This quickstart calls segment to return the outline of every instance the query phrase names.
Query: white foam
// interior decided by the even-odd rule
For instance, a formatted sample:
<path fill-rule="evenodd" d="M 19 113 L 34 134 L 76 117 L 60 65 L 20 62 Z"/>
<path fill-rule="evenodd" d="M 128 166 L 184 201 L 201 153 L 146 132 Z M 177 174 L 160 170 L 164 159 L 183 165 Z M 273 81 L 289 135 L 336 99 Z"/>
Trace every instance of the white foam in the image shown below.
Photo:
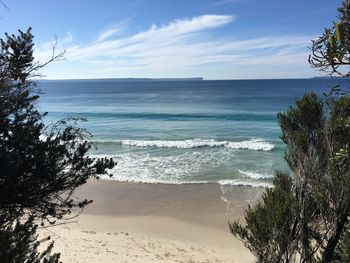
<path fill-rule="evenodd" d="M 273 185 L 269 183 L 262 182 L 249 180 L 235 179 L 230 179 L 226 180 L 220 180 L 218 183 L 222 185 L 239 186 L 243 186 L 260 187 L 269 188 L 273 187 Z"/>
<path fill-rule="evenodd" d="M 184 149 L 204 147 L 224 147 L 232 149 L 242 149 L 258 151 L 269 151 L 273 149 L 274 145 L 261 139 L 253 139 L 239 142 L 225 141 L 219 141 L 212 139 L 191 139 L 189 140 L 179 140 L 175 141 L 165 140 L 121 140 L 117 142 L 123 145 L 129 146 L 140 147 L 148 147 L 171 148 L 179 148 Z"/>
<path fill-rule="evenodd" d="M 217 160 L 217 156 L 210 156 L 195 152 L 194 152 L 177 155 L 163 156 L 151 156 L 148 154 L 127 153 L 118 155 L 113 158 L 119 163 L 109 172 L 113 174 L 112 178 L 106 177 L 102 177 L 105 179 L 110 179 L 120 181 L 134 182 L 153 183 L 179 184 L 188 183 L 207 183 L 207 181 L 202 181 L 188 180 L 192 174 L 198 172 L 204 164 L 213 158 Z M 94 156 L 98 158 L 102 156 Z M 226 160 L 222 160 L 223 163 Z"/>
<path fill-rule="evenodd" d="M 240 173 L 250 178 L 257 179 L 273 178 L 273 175 L 269 174 L 265 174 L 251 171 L 246 171 L 238 170 L 239 172 Z"/>
<path fill-rule="evenodd" d="M 231 206 L 237 207 L 235 202 L 234 187 L 252 187 L 252 196 L 248 196 L 247 199 L 256 200 L 255 193 L 259 193 L 266 188 L 270 188 L 274 186 L 270 183 L 272 176 L 269 174 L 261 172 L 258 167 L 251 167 L 251 171 L 243 170 L 233 171 L 229 168 L 240 167 L 241 164 L 238 157 L 242 153 L 238 151 L 230 151 L 219 148 L 211 149 L 208 148 L 200 151 L 195 149 L 190 151 L 176 151 L 163 155 L 157 151 L 154 153 L 148 153 L 147 149 L 133 152 L 121 153 L 114 155 L 107 155 L 103 154 L 91 156 L 99 158 L 103 157 L 112 158 L 118 162 L 116 166 L 108 172 L 112 173 L 112 177 L 106 176 L 102 176 L 103 179 L 114 180 L 121 182 L 129 182 L 159 184 L 175 184 L 179 185 L 186 184 L 202 184 L 215 183 L 219 184 L 223 193 L 221 197 L 227 204 L 227 211 L 231 210 Z M 223 166 L 225 170 L 224 174 L 219 173 Z M 267 167 L 266 169 L 259 167 L 264 171 L 269 171 Z M 253 153 L 259 155 L 265 153 Z M 221 180 L 224 178 L 229 178 L 231 179 Z"/>
<path fill-rule="evenodd" d="M 241 185 L 256 187 L 271 187 L 271 183 L 261 182 L 260 178 L 265 178 L 269 179 L 270 177 L 263 176 L 255 174 L 241 178 L 226 180 L 221 180 L 213 178 L 208 181 L 208 177 L 203 176 L 203 180 L 200 179 L 203 172 L 208 169 L 214 171 L 219 168 L 226 165 L 236 158 L 232 153 L 219 151 L 213 151 L 201 152 L 193 151 L 175 155 L 163 156 L 153 156 L 143 153 L 126 153 L 115 155 L 93 155 L 90 157 L 102 157 L 113 158 L 119 163 L 109 172 L 113 175 L 112 177 L 104 176 L 101 178 L 112 180 L 127 182 L 132 182 L 151 183 L 156 184 L 160 183 L 169 184 L 189 184 L 218 183 L 222 185 Z M 249 174 L 249 172 L 244 173 Z"/>
<path fill-rule="evenodd" d="M 251 140 L 239 142 L 227 142 L 225 146 L 226 147 L 236 149 L 245 149 L 259 151 L 269 151 L 273 149 L 274 149 L 274 145 L 261 139 L 253 139 Z"/>
<path fill-rule="evenodd" d="M 149 178 L 142 179 L 130 178 L 131 179 L 123 178 L 118 178 L 114 176 L 112 177 L 106 176 L 108 175 L 104 175 L 99 178 L 106 180 L 111 180 L 119 182 L 135 183 L 154 184 L 168 184 L 175 185 L 194 184 L 205 184 L 212 183 L 214 182 L 202 181 L 183 181 L 165 180 L 161 180 Z"/>

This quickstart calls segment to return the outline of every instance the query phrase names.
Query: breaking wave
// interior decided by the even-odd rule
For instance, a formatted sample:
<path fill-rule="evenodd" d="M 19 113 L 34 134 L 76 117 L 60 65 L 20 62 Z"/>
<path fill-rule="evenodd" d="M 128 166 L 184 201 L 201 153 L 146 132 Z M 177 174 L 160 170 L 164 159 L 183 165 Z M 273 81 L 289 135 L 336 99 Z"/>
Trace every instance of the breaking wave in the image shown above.
<path fill-rule="evenodd" d="M 173 140 L 175 141 L 167 140 L 127 140 L 107 141 L 99 140 L 95 143 L 109 143 L 114 142 L 121 145 L 137 147 L 148 147 L 171 148 L 177 148 L 186 149 L 204 147 L 223 147 L 233 149 L 238 149 L 260 151 L 270 151 L 274 149 L 274 145 L 262 139 L 254 139 L 237 142 L 231 141 L 219 141 L 212 139 L 191 139 L 187 140 Z"/>

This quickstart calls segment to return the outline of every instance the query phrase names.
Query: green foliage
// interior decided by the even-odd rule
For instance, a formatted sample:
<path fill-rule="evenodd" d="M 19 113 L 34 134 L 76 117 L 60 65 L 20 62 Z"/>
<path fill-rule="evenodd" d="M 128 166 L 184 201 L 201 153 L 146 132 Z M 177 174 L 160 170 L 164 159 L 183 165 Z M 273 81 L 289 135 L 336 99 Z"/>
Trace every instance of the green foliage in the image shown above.
<path fill-rule="evenodd" d="M 347 231 L 344 231 L 344 232 L 335 253 L 335 258 L 334 262 L 339 263 L 343 263 L 350 262 L 350 232 L 349 227 L 347 227 Z"/>
<path fill-rule="evenodd" d="M 0 95 L 0 136 L 1 140 L 0 149 L 0 210 L 4 210 L 8 213 L 12 213 L 16 216 L 25 212 L 43 218 L 51 217 L 60 218 L 70 213 L 74 207 L 82 207 L 87 204 L 88 200 L 78 201 L 74 200 L 70 195 L 75 188 L 85 183 L 89 177 L 96 177 L 100 174 L 106 173 L 106 169 L 114 167 L 114 162 L 110 159 L 93 159 L 86 155 L 91 146 L 88 133 L 74 124 L 80 119 L 74 118 L 59 121 L 49 126 L 45 126 L 42 121 L 43 114 L 39 113 L 34 104 L 38 96 L 32 95 L 36 83 L 28 79 L 33 69 L 33 62 L 32 51 L 33 45 L 30 30 L 26 33 L 22 33 L 17 37 L 7 35 L 7 41 L 0 40 L 2 51 L 0 57 L 1 72 L 0 77 L 1 84 Z"/>
<path fill-rule="evenodd" d="M 46 263 L 54 263 L 59 262 L 59 254 L 50 254 L 53 247 L 53 241 L 43 252 L 38 252 L 38 248 L 40 244 L 45 242 L 49 240 L 49 238 L 39 241 L 36 232 L 37 226 L 34 221 L 33 217 L 31 217 L 27 220 L 25 222 L 21 222 L 17 220 L 11 221 L 3 217 L 0 220 L 0 262 L 15 263 L 19 262 L 28 263 L 37 263 L 41 262 Z"/>
<path fill-rule="evenodd" d="M 275 188 L 267 189 L 262 198 L 262 202 L 258 203 L 256 207 L 249 207 L 245 214 L 246 226 L 244 227 L 237 222 L 230 224 L 231 231 L 235 236 L 240 238 L 245 244 L 256 256 L 259 262 L 288 262 L 296 256 L 288 251 L 293 251 L 293 242 L 295 235 L 293 227 L 295 219 L 292 208 L 296 205 L 293 196 L 289 194 L 292 190 L 292 181 L 289 175 L 281 173 L 277 173 L 274 182 Z"/>
<path fill-rule="evenodd" d="M 345 77 L 349 77 L 350 73 L 347 69 L 343 70 L 342 69 L 344 65 L 349 65 L 350 61 L 350 48 L 349 50 L 350 42 L 350 5 L 349 1 L 343 1 L 342 6 L 338 10 L 339 14 L 338 19 L 331 28 L 326 28 L 322 36 L 317 39 L 313 41 L 312 48 L 311 46 L 312 53 L 309 58 L 309 61 L 312 66 L 331 75 L 336 74 Z"/>
<path fill-rule="evenodd" d="M 348 246 L 348 237 L 343 235 L 348 232 L 348 221 L 350 214 L 350 164 L 348 155 L 339 158 L 338 152 L 344 145 L 348 145 L 350 140 L 349 127 L 341 120 L 350 117 L 350 97 L 344 95 L 327 97 L 324 103 L 316 94 L 308 93 L 286 112 L 278 115 L 279 121 L 282 131 L 282 140 L 286 143 L 287 148 L 285 157 L 292 173 L 291 177 L 277 173 L 274 183 L 274 188 L 266 190 L 261 201 L 257 206 L 248 208 L 246 215 L 246 226 L 242 226 L 237 222 L 230 225 L 232 233 L 241 239 L 245 244 L 256 256 L 258 262 L 330 262 L 340 257 L 347 258 Z"/>
<path fill-rule="evenodd" d="M 6 40 L 0 40 L 1 47 L 0 58 L 0 200 L 0 234 L 1 240 L 0 255 L 8 256 L 7 260 L 0 260 L 0 262 L 42 262 L 54 262 L 58 261 L 58 256 L 46 259 L 36 252 L 37 246 L 35 231 L 38 227 L 33 223 L 40 221 L 43 225 L 48 222 L 52 224 L 68 215 L 81 210 L 92 201 L 86 200 L 78 200 L 72 196 L 75 189 L 92 177 L 98 178 L 99 174 L 106 174 L 108 169 L 112 168 L 115 164 L 112 159 L 98 159 L 90 158 L 87 154 L 91 146 L 89 139 L 91 135 L 86 131 L 78 127 L 77 123 L 82 120 L 78 118 L 71 118 L 46 126 L 41 119 L 47 114 L 40 114 L 35 105 L 38 98 L 36 87 L 36 82 L 31 79 L 42 66 L 33 62 L 33 36 L 30 29 L 26 32 L 19 31 L 19 36 L 10 36 L 6 34 Z M 50 252 L 52 245 L 50 245 L 45 255 Z M 49 62 L 55 60 L 58 56 L 53 56 Z"/>
<path fill-rule="evenodd" d="M 241 239 L 245 244 L 257 257 L 257 262 L 350 262 L 350 230 L 349 226 L 350 210 L 350 98 L 347 92 L 336 86 L 322 98 L 313 93 L 308 93 L 286 112 L 277 114 L 282 132 L 281 138 L 287 146 L 285 157 L 291 171 L 290 184 L 276 181 L 281 175 L 277 175 L 274 184 L 274 188 L 266 190 L 261 201 L 256 207 L 248 208 L 246 216 L 247 225 L 243 226 L 236 222 L 230 225 L 232 233 Z M 344 1 L 339 10 L 339 21 L 335 22 L 332 28 L 325 29 L 324 34 L 313 43 L 309 60 L 312 66 L 329 73 L 349 77 L 350 53 L 350 1 Z"/>

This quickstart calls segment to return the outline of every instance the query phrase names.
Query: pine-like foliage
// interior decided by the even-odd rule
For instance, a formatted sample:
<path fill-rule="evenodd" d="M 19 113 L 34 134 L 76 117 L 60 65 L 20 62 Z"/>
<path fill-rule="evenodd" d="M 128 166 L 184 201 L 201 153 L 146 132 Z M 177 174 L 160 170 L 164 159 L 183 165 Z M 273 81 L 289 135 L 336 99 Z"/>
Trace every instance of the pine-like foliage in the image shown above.
<path fill-rule="evenodd" d="M 34 222 L 49 223 L 53 224 L 57 219 L 61 219 L 72 213 L 74 209 L 81 209 L 91 201 L 87 200 L 77 200 L 71 196 L 75 189 L 86 182 L 90 177 L 97 177 L 101 174 L 106 174 L 107 170 L 115 165 L 113 159 L 95 159 L 86 155 L 92 145 L 89 140 L 90 134 L 75 124 L 81 119 L 75 118 L 62 120 L 46 127 L 42 120 L 46 113 L 42 114 L 37 110 L 35 103 L 39 97 L 36 91 L 36 82 L 30 79 L 43 66 L 33 62 L 33 36 L 30 29 L 26 32 L 19 31 L 19 36 L 5 34 L 6 38 L 0 40 L 1 49 L 0 54 L 0 220 L 0 242 L 4 245 L 0 245 L 0 262 L 39 262 L 40 255 L 33 252 L 36 248 L 35 233 L 36 227 Z M 12 260 L 5 260 L 4 255 L 11 255 Z M 11 248 L 16 247 L 12 250 L 6 249 L 6 241 Z M 22 260 L 16 259 L 17 254 Z M 58 58 L 53 55 L 52 60 Z"/>
<path fill-rule="evenodd" d="M 49 237 L 42 240 L 38 240 L 38 235 L 36 234 L 37 226 L 34 221 L 33 216 L 26 220 L 9 220 L 5 217 L 1 217 L 0 220 L 1 225 L 0 228 L 0 262 L 13 263 L 23 262 L 24 263 L 55 263 L 59 262 L 60 254 L 56 253 L 52 255 L 51 251 L 54 245 L 52 241 L 47 248 L 41 252 L 38 251 L 39 246 L 49 240 Z"/>

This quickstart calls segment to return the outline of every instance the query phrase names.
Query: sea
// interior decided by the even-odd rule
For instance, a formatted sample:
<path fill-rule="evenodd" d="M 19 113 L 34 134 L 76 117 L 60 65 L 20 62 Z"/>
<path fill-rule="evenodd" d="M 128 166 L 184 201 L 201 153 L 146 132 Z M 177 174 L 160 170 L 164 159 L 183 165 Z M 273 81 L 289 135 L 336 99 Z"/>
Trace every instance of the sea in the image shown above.
<path fill-rule="evenodd" d="M 111 157 L 119 163 L 110 172 L 113 177 L 103 176 L 104 179 L 131 182 L 175 184 L 186 184 L 215 183 L 225 186 L 239 185 L 255 187 L 271 187 L 275 171 L 290 172 L 283 157 L 286 147 L 280 138 L 281 130 L 278 124 L 277 113 L 285 111 L 306 92 L 312 91 L 321 95 L 335 85 L 345 83 L 341 79 L 315 78 L 313 79 L 239 80 L 123 80 L 114 79 L 38 81 L 38 85 L 41 91 L 38 107 L 40 111 L 49 113 L 44 120 L 47 125 L 63 118 L 80 117 L 88 121 L 78 124 L 93 134 L 92 141 L 94 145 L 89 154 L 95 157 Z"/>

